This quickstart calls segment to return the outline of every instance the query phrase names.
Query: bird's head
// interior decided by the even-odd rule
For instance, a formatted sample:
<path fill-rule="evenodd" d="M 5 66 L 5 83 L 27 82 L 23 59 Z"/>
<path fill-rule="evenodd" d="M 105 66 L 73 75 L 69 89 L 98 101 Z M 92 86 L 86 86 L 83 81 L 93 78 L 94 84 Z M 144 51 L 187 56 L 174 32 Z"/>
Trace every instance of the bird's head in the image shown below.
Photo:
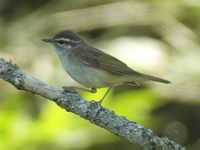
<path fill-rule="evenodd" d="M 57 34 L 51 39 L 41 39 L 45 42 L 46 42 L 50 43 L 54 45 L 56 49 L 61 50 L 67 50 L 77 46 L 84 42 L 77 34 L 72 31 L 68 30 L 66 30 L 61 32 L 60 32 Z"/>

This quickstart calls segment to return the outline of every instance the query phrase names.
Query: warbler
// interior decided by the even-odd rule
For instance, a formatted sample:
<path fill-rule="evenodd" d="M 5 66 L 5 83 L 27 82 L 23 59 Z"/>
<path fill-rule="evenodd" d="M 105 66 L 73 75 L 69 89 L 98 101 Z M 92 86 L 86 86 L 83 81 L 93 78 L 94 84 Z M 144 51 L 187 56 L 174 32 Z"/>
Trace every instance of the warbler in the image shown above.
<path fill-rule="evenodd" d="M 57 55 L 58 55 L 64 69 L 74 80 L 83 85 L 92 89 L 87 89 L 75 87 L 73 88 L 77 89 L 95 93 L 97 92 L 97 88 L 108 88 L 107 92 L 104 95 L 99 101 L 101 103 L 111 89 L 113 87 L 125 84 L 133 85 L 137 85 L 144 81 L 150 80 L 153 81 L 165 83 L 170 83 L 170 81 L 160 78 L 140 73 L 132 69 L 124 63 L 118 59 L 92 46 L 78 35 L 72 31 L 68 30 L 60 32 L 50 39 L 43 39 L 43 41 L 48 42 L 54 45 Z"/>

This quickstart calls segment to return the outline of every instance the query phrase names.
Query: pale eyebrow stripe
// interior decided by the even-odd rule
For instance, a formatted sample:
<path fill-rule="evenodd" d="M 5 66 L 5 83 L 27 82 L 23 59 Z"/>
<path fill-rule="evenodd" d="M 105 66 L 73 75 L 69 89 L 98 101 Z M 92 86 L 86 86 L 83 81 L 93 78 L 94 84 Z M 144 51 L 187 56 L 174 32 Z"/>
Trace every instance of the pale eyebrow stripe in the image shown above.
<path fill-rule="evenodd" d="M 68 42 L 77 43 L 82 42 L 80 41 L 71 40 L 68 38 L 59 38 L 54 40 L 59 41 L 64 41 Z"/>

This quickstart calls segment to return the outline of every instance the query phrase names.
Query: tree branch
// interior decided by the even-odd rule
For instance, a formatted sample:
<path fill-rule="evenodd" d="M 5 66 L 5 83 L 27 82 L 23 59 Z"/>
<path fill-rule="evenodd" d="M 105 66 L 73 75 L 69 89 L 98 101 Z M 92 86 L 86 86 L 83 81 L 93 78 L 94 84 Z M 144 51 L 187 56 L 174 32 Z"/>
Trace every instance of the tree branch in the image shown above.
<path fill-rule="evenodd" d="M 54 88 L 20 71 L 19 67 L 15 63 L 14 65 L 11 61 L 7 61 L 3 59 L 0 59 L 0 78 L 10 83 L 18 89 L 27 91 L 41 96 L 49 99 L 55 102 L 59 106 L 69 111 L 78 115 L 94 124 L 103 128 L 107 130 L 112 133 L 124 138 L 133 143 L 136 143 L 142 146 L 146 150 L 184 150 L 185 148 L 170 140 L 166 137 L 162 138 L 153 133 L 153 131 L 145 128 L 139 124 L 128 120 L 124 117 L 116 115 L 114 112 L 107 109 L 100 105 L 99 103 L 91 101 L 87 101 L 80 97 L 79 93 L 72 92 L 68 92 Z"/>

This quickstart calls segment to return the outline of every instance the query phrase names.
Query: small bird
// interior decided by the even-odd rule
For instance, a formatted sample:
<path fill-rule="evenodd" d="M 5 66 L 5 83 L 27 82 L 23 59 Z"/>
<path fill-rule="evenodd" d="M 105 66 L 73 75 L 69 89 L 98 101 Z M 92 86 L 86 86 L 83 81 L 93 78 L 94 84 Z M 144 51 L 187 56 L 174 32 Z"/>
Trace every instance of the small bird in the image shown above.
<path fill-rule="evenodd" d="M 111 89 L 113 87 L 125 84 L 127 84 L 135 86 L 139 85 L 140 82 L 149 80 L 154 81 L 165 83 L 170 83 L 170 81 L 156 77 L 140 73 L 132 69 L 124 63 L 116 58 L 92 46 L 84 40 L 78 35 L 72 31 L 68 30 L 60 32 L 50 39 L 43 39 L 44 42 L 48 42 L 54 45 L 57 55 L 58 55 L 64 69 L 74 80 L 83 85 L 92 89 L 86 89 L 82 88 L 74 87 L 73 88 L 93 93 L 97 93 L 97 88 L 108 88 L 107 92 L 104 95 L 99 101 L 101 103 Z M 63 88 L 67 90 L 67 86 Z"/>

